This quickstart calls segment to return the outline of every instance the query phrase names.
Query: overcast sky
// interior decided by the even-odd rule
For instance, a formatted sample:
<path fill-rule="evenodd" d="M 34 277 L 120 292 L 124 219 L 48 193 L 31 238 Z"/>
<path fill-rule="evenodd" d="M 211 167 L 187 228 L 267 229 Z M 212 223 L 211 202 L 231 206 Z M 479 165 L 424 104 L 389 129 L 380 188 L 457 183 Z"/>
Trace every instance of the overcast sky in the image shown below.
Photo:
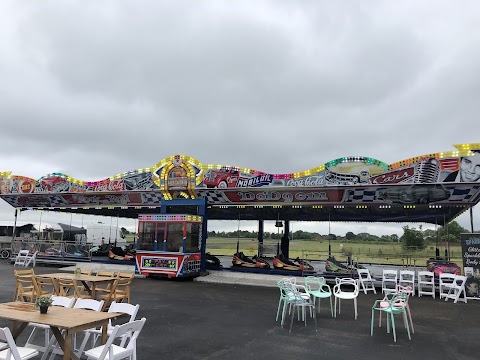
<path fill-rule="evenodd" d="M 60 172 L 85 181 L 99 180 L 127 171 L 151 166 L 174 154 L 191 155 L 204 164 L 224 164 L 250 168 L 272 173 L 289 173 L 310 169 L 336 158 L 352 155 L 372 157 L 388 163 L 428 153 L 454 150 L 452 144 L 480 142 L 479 120 L 480 76 L 480 3 L 476 1 L 389 1 L 263 1 L 259 0 L 225 1 L 120 1 L 36 1 L 2 0 L 0 4 L 0 171 L 36 178 L 52 172 Z M 371 225 L 331 223 L 331 232 L 342 235 L 347 231 L 383 234 L 402 233 L 403 224 Z M 100 221 L 109 223 L 112 219 L 73 215 L 71 221 L 76 225 Z M 328 223 L 293 225 L 307 231 L 328 232 Z M 43 221 L 69 222 L 72 216 L 43 212 Z M 2 200 L 0 204 L 1 220 L 13 219 L 13 209 Z M 237 228 L 237 224 L 223 222 L 210 225 L 210 229 Z M 39 212 L 25 212 L 20 219 L 39 221 Z M 470 230 L 468 213 L 456 219 Z M 476 229 L 480 227 L 479 207 L 474 209 Z M 121 224 L 134 228 L 134 220 L 121 220 Z"/>

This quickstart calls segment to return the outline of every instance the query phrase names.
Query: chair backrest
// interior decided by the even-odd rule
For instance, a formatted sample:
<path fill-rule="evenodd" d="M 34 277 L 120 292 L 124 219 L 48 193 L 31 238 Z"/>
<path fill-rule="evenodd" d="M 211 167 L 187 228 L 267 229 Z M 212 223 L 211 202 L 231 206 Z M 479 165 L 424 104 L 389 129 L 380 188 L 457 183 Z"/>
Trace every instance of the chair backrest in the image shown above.
<path fill-rule="evenodd" d="M 113 277 L 115 277 L 115 272 L 111 271 L 97 271 L 96 274 L 96 276 Z"/>
<path fill-rule="evenodd" d="M 35 276 L 34 280 L 36 287 L 37 295 L 40 296 L 47 294 L 53 295 L 53 294 L 57 293 L 57 291 L 55 282 L 53 278 L 47 278 Z"/>
<path fill-rule="evenodd" d="M 320 278 L 313 276 L 307 276 L 305 279 L 305 287 L 306 287 L 308 291 L 317 291 L 321 289 L 322 282 L 321 282 Z"/>
<path fill-rule="evenodd" d="M 419 271 L 418 274 L 418 282 L 425 283 L 434 283 L 434 273 L 429 271 Z"/>
<path fill-rule="evenodd" d="M 55 306 L 62 306 L 67 308 L 71 308 L 75 302 L 75 298 L 71 297 L 57 296 L 55 295 L 51 297 L 52 299 L 52 305 Z"/>
<path fill-rule="evenodd" d="M 0 328 L 0 340 L 6 342 L 8 346 L 7 353 L 5 357 L 5 359 L 9 359 L 11 355 L 12 358 L 16 360 L 21 360 L 22 358 L 20 355 L 10 330 L 8 327 L 4 327 L 6 328 Z"/>
<path fill-rule="evenodd" d="M 383 275 L 383 280 L 386 280 L 397 281 L 398 277 L 398 273 L 397 270 L 385 269 L 384 268 L 382 273 Z"/>
<path fill-rule="evenodd" d="M 357 274 L 358 272 L 359 279 L 364 280 L 366 280 L 371 281 L 371 277 L 370 273 L 368 269 L 357 269 Z"/>
<path fill-rule="evenodd" d="M 459 290 L 464 289 L 467 278 L 466 276 L 459 275 L 455 275 L 454 281 L 452 285 L 455 288 Z"/>
<path fill-rule="evenodd" d="M 411 286 L 405 286 L 398 284 L 396 286 L 396 292 L 399 293 L 405 293 L 406 295 L 405 303 L 406 302 L 408 302 L 409 298 L 413 291 L 413 287 Z"/>
<path fill-rule="evenodd" d="M 81 269 L 80 273 L 83 275 L 90 275 L 92 274 L 92 270 L 82 269 Z"/>
<path fill-rule="evenodd" d="M 455 274 L 447 273 L 443 273 L 439 274 L 439 282 L 440 286 L 447 284 L 453 284 L 455 280 L 456 276 Z"/>
<path fill-rule="evenodd" d="M 124 351 L 121 351 L 123 357 L 128 357 L 130 353 L 132 356 L 136 351 L 136 341 L 145 323 L 146 318 L 141 318 L 143 319 L 121 324 L 123 325 L 116 325 L 113 329 L 102 351 L 97 360 L 102 360 L 106 358 L 107 354 L 109 355 L 109 359 L 114 359 L 113 346 L 115 339 L 126 336 L 130 336 L 130 340 L 127 344 L 121 343 L 120 346 L 124 347 Z M 137 358 L 134 355 L 133 358 Z"/>
<path fill-rule="evenodd" d="M 60 278 L 57 280 L 58 288 L 58 294 L 61 296 L 73 296 L 78 297 L 77 290 L 77 284 L 76 279 L 70 278 Z"/>
<path fill-rule="evenodd" d="M 98 301 L 99 300 L 90 299 L 86 299 L 78 298 L 75 303 L 74 308 L 78 308 L 91 310 L 96 311 L 101 311 L 104 303 L 104 300 Z"/>
<path fill-rule="evenodd" d="M 29 254 L 29 250 L 20 250 L 17 255 L 13 266 L 18 265 L 24 266 L 27 259 L 27 257 Z"/>
<path fill-rule="evenodd" d="M 336 278 L 336 285 L 335 285 L 333 290 L 334 294 L 339 294 L 343 292 L 354 292 L 352 293 L 356 296 L 357 296 L 359 292 L 359 281 L 355 279 L 351 278 Z M 352 286 L 353 286 L 353 291 L 350 291 Z M 350 290 L 346 291 L 346 289 Z"/>
<path fill-rule="evenodd" d="M 36 257 L 38 253 L 38 251 L 35 251 L 32 255 L 28 254 L 27 255 L 25 259 L 25 263 L 24 266 L 26 267 L 33 263 L 33 265 L 35 265 L 36 259 Z"/>
<path fill-rule="evenodd" d="M 399 281 L 402 282 L 414 282 L 415 280 L 415 272 L 411 270 L 400 270 L 399 273 Z"/>
<path fill-rule="evenodd" d="M 139 304 L 133 305 L 134 304 L 122 303 L 118 303 L 114 301 L 113 301 L 110 306 L 108 310 L 108 312 L 117 312 L 126 314 L 130 315 L 130 322 L 134 320 L 138 312 L 139 308 Z"/>

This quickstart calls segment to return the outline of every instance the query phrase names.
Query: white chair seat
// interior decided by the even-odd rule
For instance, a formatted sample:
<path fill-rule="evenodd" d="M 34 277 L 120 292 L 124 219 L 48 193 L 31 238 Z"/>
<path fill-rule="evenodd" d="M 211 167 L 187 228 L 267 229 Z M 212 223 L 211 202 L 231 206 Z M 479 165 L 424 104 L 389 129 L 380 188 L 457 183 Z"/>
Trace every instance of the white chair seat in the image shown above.
<path fill-rule="evenodd" d="M 23 347 L 17 347 L 17 349 L 20 355 L 22 360 L 24 360 L 32 358 L 38 355 L 39 353 L 37 350 Z M 8 359 L 7 358 L 8 349 L 0 351 L 0 360 Z M 13 359 L 13 356 L 11 356 L 11 359 Z"/>
<path fill-rule="evenodd" d="M 0 350 L 4 350 L 4 349 L 8 348 L 8 344 L 4 342 L 1 342 L 0 340 Z"/>
<path fill-rule="evenodd" d="M 112 346 L 111 344 L 111 349 L 115 358 L 120 358 L 120 355 L 127 357 L 132 353 L 132 349 L 126 349 L 122 347 L 113 344 Z M 84 352 L 85 356 L 88 358 L 98 359 L 100 356 L 105 346 L 106 345 L 102 345 L 100 346 L 99 346 Z M 105 358 L 105 359 L 109 359 L 109 355 L 107 354 Z"/>

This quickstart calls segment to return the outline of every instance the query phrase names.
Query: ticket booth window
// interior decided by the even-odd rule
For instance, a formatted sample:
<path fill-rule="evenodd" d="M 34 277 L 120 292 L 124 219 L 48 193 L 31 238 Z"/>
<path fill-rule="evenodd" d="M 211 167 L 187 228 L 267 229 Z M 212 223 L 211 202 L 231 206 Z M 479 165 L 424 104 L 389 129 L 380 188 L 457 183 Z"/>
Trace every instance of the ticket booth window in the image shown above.
<path fill-rule="evenodd" d="M 166 246 L 166 251 L 177 252 L 183 252 L 183 234 L 184 222 L 177 222 L 179 223 L 171 222 L 173 223 L 168 223 L 167 227 Z"/>
<path fill-rule="evenodd" d="M 187 223 L 186 230 L 186 252 L 197 252 L 199 249 L 199 234 L 200 228 L 199 224 L 195 223 Z"/>
<path fill-rule="evenodd" d="M 153 250 L 154 248 L 154 243 L 156 236 L 156 224 L 154 223 L 149 222 L 145 222 L 140 224 L 139 225 L 141 237 L 140 235 L 139 240 L 138 248 L 141 250 Z"/>

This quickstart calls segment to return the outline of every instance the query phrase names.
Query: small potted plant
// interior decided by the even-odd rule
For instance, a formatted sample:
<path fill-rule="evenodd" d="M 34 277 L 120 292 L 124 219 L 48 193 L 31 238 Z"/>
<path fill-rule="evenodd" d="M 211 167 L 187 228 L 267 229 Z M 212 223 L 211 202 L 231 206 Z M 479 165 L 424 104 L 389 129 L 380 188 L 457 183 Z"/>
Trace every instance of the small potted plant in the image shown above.
<path fill-rule="evenodd" d="M 35 301 L 35 307 L 39 308 L 41 314 L 46 314 L 48 310 L 48 307 L 52 305 L 52 301 L 51 297 L 47 296 L 39 296 Z"/>

